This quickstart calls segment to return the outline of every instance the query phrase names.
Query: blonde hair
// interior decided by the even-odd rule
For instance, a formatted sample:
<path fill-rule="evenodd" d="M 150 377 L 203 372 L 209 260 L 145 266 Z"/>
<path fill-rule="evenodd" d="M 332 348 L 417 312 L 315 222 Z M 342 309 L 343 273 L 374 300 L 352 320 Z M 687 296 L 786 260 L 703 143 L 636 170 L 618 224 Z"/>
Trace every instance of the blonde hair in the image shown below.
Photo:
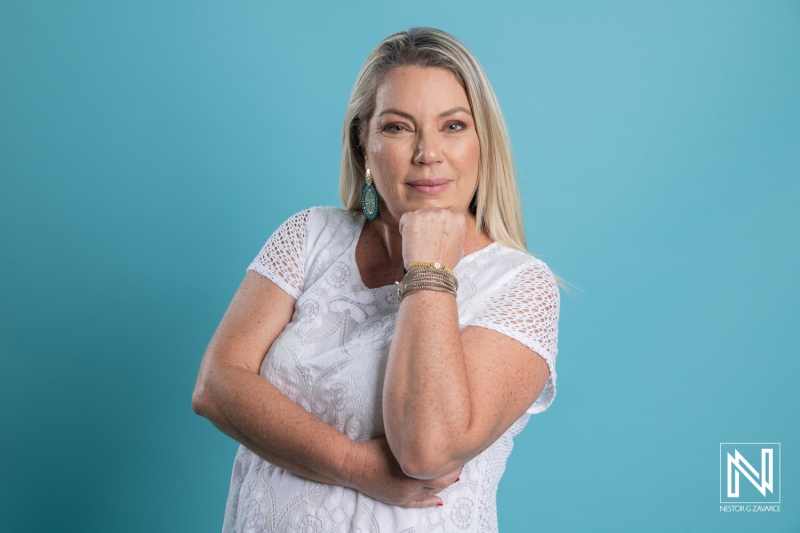
<path fill-rule="evenodd" d="M 376 92 L 381 80 L 394 68 L 406 65 L 444 68 L 453 73 L 465 89 L 472 111 L 480 146 L 480 158 L 477 196 L 471 207 L 479 228 L 485 229 L 493 240 L 506 246 L 527 252 L 517 181 L 508 133 L 496 96 L 486 75 L 476 58 L 463 44 L 450 34 L 434 28 L 419 27 L 395 33 L 382 41 L 368 57 L 358 75 L 346 110 L 343 132 L 343 148 L 339 190 L 342 203 L 347 210 L 361 210 L 361 191 L 365 181 L 365 169 L 362 148 L 367 126 L 374 112 Z"/>

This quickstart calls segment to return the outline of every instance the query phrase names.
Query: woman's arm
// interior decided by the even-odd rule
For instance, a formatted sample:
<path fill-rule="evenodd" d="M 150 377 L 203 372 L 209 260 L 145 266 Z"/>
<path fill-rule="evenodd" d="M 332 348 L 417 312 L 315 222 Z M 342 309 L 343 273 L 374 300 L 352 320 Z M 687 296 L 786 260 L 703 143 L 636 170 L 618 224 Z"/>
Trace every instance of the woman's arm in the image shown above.
<path fill-rule="evenodd" d="M 388 441 L 404 472 L 410 476 L 422 479 L 436 477 L 458 465 L 463 465 L 484 450 L 509 428 L 532 404 L 547 382 L 549 370 L 543 358 L 521 343 L 505 335 L 480 327 L 459 328 L 456 300 L 451 294 L 422 290 L 409 293 L 401 303 L 389 356 L 384 384 L 384 422 Z M 442 219 L 461 215 L 443 213 L 446 209 L 405 214 L 401 224 L 405 261 L 443 260 L 444 264 L 455 266 L 463 253 L 426 249 L 423 240 L 435 240 L 432 228 L 441 228 L 456 243 L 459 225 Z"/>
<path fill-rule="evenodd" d="M 424 484 L 403 474 L 386 445 L 379 440 L 363 442 L 354 441 L 293 402 L 267 380 L 258 374 L 262 362 L 269 348 L 290 320 L 294 310 L 295 300 L 266 277 L 249 270 L 228 308 L 203 357 L 192 401 L 194 411 L 210 420 L 216 427 L 271 463 L 299 475 L 318 481 L 351 487 L 383 501 L 408 507 L 425 507 L 442 502 L 435 494 L 452 482 L 455 476 Z"/>
<path fill-rule="evenodd" d="M 344 467 L 353 442 L 343 434 L 295 404 L 272 384 L 258 375 L 265 353 L 292 317 L 295 300 L 267 278 L 249 270 L 211 341 L 203 358 L 192 399 L 193 411 L 207 418 L 219 429 L 272 463 L 314 480 L 342 484 Z"/>

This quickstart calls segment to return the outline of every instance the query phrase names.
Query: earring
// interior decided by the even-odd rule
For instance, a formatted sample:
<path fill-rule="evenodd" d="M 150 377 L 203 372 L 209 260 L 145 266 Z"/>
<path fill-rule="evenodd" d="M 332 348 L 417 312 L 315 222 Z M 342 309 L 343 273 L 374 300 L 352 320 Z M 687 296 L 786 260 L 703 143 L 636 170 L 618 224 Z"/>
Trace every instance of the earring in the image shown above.
<path fill-rule="evenodd" d="M 373 182 L 370 170 L 367 167 L 365 178 L 366 183 L 362 188 L 361 200 L 363 212 L 368 220 L 373 220 L 377 217 L 379 209 L 379 204 L 377 192 Z"/>

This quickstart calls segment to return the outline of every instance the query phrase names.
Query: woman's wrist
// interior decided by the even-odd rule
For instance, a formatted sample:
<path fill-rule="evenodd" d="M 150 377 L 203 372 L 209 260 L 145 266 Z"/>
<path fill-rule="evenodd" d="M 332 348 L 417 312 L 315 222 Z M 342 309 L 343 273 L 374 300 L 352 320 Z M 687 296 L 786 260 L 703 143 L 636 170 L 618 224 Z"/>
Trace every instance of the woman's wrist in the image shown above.
<path fill-rule="evenodd" d="M 335 473 L 337 484 L 363 492 L 362 488 L 364 483 L 368 468 L 368 461 L 369 449 L 363 442 L 350 439 L 346 437 L 350 442 L 345 451 L 341 465 Z"/>
<path fill-rule="evenodd" d="M 410 262 L 407 268 L 405 276 L 397 285 L 397 295 L 399 300 L 402 301 L 406 295 L 419 290 L 426 290 L 451 294 L 453 296 L 457 296 L 458 282 L 456 277 L 452 270 L 438 262 L 433 263 L 423 262 Z"/>

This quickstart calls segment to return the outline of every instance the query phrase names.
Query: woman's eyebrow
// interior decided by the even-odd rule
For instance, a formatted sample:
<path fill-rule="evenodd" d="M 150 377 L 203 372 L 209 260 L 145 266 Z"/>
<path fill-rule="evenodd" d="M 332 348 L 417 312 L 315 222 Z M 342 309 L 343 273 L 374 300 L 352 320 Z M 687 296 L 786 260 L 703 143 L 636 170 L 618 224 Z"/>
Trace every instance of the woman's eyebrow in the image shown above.
<path fill-rule="evenodd" d="M 443 117 L 448 116 L 454 114 L 458 112 L 463 112 L 471 116 L 472 116 L 472 113 L 468 109 L 459 106 L 452 109 L 444 112 L 439 115 L 439 117 Z"/>
<path fill-rule="evenodd" d="M 378 114 L 378 116 L 382 116 L 386 114 L 394 114 L 413 120 L 413 116 L 411 114 L 407 113 L 394 109 L 386 109 Z"/>

